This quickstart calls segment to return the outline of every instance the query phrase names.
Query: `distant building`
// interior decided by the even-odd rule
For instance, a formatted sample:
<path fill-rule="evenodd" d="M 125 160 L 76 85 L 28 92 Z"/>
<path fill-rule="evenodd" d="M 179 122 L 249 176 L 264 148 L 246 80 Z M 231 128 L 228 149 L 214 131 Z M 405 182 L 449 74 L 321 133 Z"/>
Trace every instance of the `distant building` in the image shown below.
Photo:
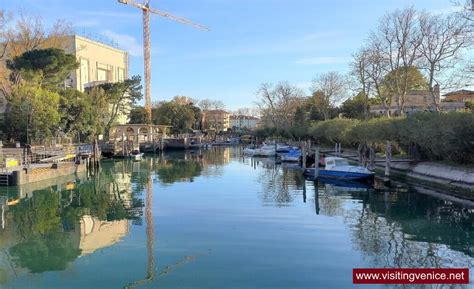
<path fill-rule="evenodd" d="M 71 35 L 64 38 L 65 45 L 64 45 L 66 53 L 75 55 L 81 67 L 71 73 L 65 80 L 65 86 L 74 88 L 81 91 L 87 88 L 100 84 L 108 82 L 119 82 L 128 78 L 128 52 L 118 49 L 106 44 L 77 35 Z M 0 94 L 0 114 L 5 112 L 7 103 L 4 96 Z M 118 120 L 119 125 L 127 122 L 127 115 L 121 115 Z"/>
<path fill-rule="evenodd" d="M 231 128 L 234 130 L 253 129 L 257 128 L 260 122 L 260 119 L 252 116 L 240 115 L 231 115 L 230 118 Z"/>
<path fill-rule="evenodd" d="M 231 129 L 230 118 L 230 113 L 224 110 L 206 110 L 202 111 L 202 126 L 204 130 L 227 131 L 230 127 Z"/>
<path fill-rule="evenodd" d="M 404 106 L 404 113 L 409 114 L 420 111 L 433 111 L 434 109 L 433 100 L 428 90 L 412 90 L 407 92 L 405 99 Z M 383 105 L 371 105 L 370 108 L 370 112 L 377 115 L 385 115 L 385 110 Z M 388 109 L 390 115 L 395 115 L 397 112 L 397 97 L 393 97 L 389 108 Z M 440 103 L 440 92 L 439 87 L 437 84 L 434 88 L 434 91 L 437 103 Z"/>
<path fill-rule="evenodd" d="M 445 97 L 444 100 L 446 102 L 464 102 L 474 101 L 474 91 L 468 90 L 457 90 L 459 91 L 455 91 L 442 95 Z"/>

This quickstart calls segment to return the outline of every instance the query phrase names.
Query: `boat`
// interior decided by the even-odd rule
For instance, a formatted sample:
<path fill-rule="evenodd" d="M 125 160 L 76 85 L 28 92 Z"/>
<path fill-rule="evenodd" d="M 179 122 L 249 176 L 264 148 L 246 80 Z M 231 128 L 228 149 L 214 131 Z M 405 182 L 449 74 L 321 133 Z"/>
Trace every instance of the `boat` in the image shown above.
<path fill-rule="evenodd" d="M 343 158 L 337 157 L 325 157 L 324 160 L 324 168 L 320 168 L 319 171 L 318 178 L 332 178 L 345 180 L 360 181 L 368 181 L 373 180 L 375 173 L 362 166 L 356 166 L 350 165 L 348 160 Z M 314 177 L 315 168 L 308 168 L 304 170 L 304 175 L 308 177 Z"/>
<path fill-rule="evenodd" d="M 135 150 L 130 153 L 130 158 L 135 161 L 139 161 L 143 159 L 143 157 L 144 153 L 142 153 L 138 150 Z"/>
<path fill-rule="evenodd" d="M 284 144 L 277 144 L 276 152 L 279 153 L 287 153 L 294 149 L 292 146 Z"/>
<path fill-rule="evenodd" d="M 254 150 L 253 156 L 264 157 L 268 157 L 275 156 L 276 154 L 275 146 L 273 145 L 263 145 L 263 146 Z"/>
<path fill-rule="evenodd" d="M 214 146 L 229 146 L 238 145 L 240 142 L 240 138 L 238 137 L 235 137 L 231 138 L 226 139 L 228 140 L 219 141 L 215 141 L 211 144 Z"/>
<path fill-rule="evenodd" d="M 244 149 L 243 150 L 243 154 L 245 155 L 252 156 L 256 153 L 254 152 L 258 149 L 254 146 L 249 146 Z"/>
<path fill-rule="evenodd" d="M 287 154 L 282 154 L 280 157 L 282 162 L 296 162 L 300 161 L 301 155 L 301 150 L 297 149 L 291 149 L 291 150 L 286 153 Z"/>

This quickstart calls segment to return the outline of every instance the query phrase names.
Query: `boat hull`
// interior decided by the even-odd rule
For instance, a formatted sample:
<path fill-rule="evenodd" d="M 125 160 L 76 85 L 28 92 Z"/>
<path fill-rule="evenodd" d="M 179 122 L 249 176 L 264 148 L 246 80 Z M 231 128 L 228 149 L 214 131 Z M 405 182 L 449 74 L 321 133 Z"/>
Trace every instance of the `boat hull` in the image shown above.
<path fill-rule="evenodd" d="M 317 177 L 324 178 L 341 179 L 345 180 L 360 181 L 368 181 L 373 180 L 375 174 L 371 173 L 349 172 L 345 171 L 329 170 L 324 169 L 320 169 L 319 172 L 319 176 Z M 314 175 L 314 168 L 308 168 L 304 170 L 304 175 L 309 177 L 313 177 Z"/>

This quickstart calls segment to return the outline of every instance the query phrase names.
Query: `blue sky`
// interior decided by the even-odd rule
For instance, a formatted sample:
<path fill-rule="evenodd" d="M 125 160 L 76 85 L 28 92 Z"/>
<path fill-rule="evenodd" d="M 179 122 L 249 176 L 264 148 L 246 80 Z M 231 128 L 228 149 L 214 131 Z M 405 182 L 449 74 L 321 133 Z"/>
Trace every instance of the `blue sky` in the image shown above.
<path fill-rule="evenodd" d="M 333 70 L 345 73 L 352 54 L 362 45 L 370 30 L 375 27 L 379 18 L 388 11 L 409 6 L 439 12 L 452 9 L 451 0 L 161 0 L 151 0 L 151 6 L 187 18 L 210 27 L 213 31 L 205 32 L 155 16 L 151 19 L 152 47 L 152 101 L 167 100 L 178 94 L 200 99 L 205 98 L 222 100 L 229 109 L 252 106 L 256 99 L 256 91 L 262 82 L 288 81 L 307 90 L 312 79 L 320 73 Z M 130 75 L 143 74 L 141 10 L 110 0 L 0 0 L 0 8 L 16 12 L 20 9 L 33 14 L 40 14 L 47 25 L 58 18 L 70 21 L 79 32 L 102 35 L 115 40 L 124 49 L 130 52 Z"/>

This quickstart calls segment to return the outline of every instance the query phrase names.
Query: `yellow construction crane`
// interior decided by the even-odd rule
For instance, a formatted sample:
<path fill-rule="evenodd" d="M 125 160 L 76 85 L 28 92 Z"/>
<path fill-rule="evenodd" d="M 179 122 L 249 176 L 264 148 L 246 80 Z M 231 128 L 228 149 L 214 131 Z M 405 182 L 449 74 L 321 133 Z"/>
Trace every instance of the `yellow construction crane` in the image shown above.
<path fill-rule="evenodd" d="M 209 28 L 199 24 L 197 24 L 187 19 L 181 17 L 175 16 L 169 13 L 156 9 L 150 7 L 150 0 L 143 0 L 143 3 L 138 3 L 132 0 L 118 0 L 119 3 L 125 4 L 141 9 L 143 13 L 143 37 L 144 61 L 145 95 L 145 108 L 147 115 L 148 121 L 152 122 L 151 121 L 151 73 L 150 50 L 150 29 L 149 25 L 150 19 L 150 13 L 158 15 L 162 17 L 170 19 L 183 24 L 186 24 L 198 29 L 210 31 Z"/>

